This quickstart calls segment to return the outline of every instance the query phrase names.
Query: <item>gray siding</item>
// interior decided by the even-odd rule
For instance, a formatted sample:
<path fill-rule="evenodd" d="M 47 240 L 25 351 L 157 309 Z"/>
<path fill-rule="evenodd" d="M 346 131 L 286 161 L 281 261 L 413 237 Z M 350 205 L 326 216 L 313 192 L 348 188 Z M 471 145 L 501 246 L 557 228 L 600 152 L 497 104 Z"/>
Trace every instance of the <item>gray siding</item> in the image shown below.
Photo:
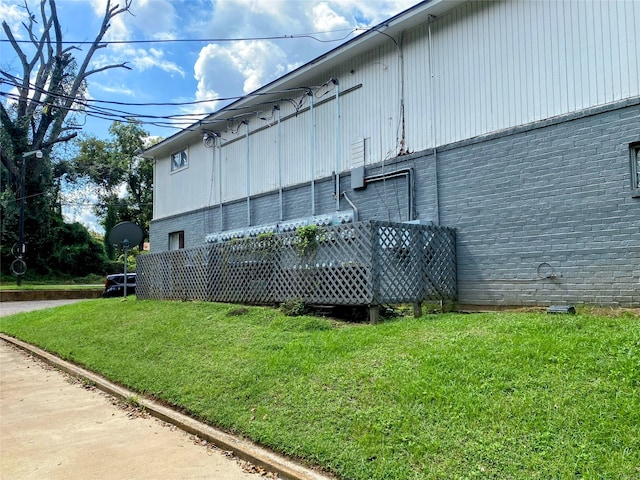
<path fill-rule="evenodd" d="M 640 199 L 631 197 L 629 143 L 640 141 L 640 100 L 636 98 L 609 106 L 592 109 L 441 147 L 435 156 L 432 150 L 405 156 L 367 169 L 367 176 L 409 168 L 414 170 L 414 216 L 457 229 L 459 303 L 485 305 L 544 305 L 564 303 L 640 306 Z M 405 177 L 368 184 L 365 189 L 352 191 L 348 175 L 342 177 L 342 188 L 357 206 L 361 220 L 409 220 L 409 203 Z M 206 233 L 221 231 L 218 206 L 186 214 L 153 221 L 151 227 L 151 245 L 154 252 L 167 250 L 169 232 L 184 230 L 186 247 L 202 246 Z M 311 209 L 308 184 L 284 190 L 284 215 L 287 220 L 309 216 Z M 278 197 L 276 192 L 251 199 L 253 225 L 276 223 L 279 215 Z M 224 231 L 247 226 L 246 200 L 224 205 Z M 335 209 L 332 179 L 316 182 L 316 214 L 327 213 Z M 350 208 L 343 198 L 341 208 Z"/>
<path fill-rule="evenodd" d="M 632 106 L 600 113 L 588 112 L 568 117 L 562 122 L 521 131 L 515 130 L 503 136 L 444 151 L 439 158 L 441 185 L 441 223 L 458 229 L 458 277 L 459 299 L 460 303 L 506 305 L 544 305 L 569 302 L 610 305 L 640 305 L 640 201 L 631 197 L 629 154 L 629 143 L 640 139 L 640 109 L 637 98 Z"/>

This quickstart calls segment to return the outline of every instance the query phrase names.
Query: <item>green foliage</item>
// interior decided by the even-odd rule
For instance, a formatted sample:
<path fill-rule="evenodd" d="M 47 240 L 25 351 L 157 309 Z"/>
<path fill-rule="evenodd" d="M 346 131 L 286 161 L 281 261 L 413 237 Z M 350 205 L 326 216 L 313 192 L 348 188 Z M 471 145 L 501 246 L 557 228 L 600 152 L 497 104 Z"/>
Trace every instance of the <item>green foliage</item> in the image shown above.
<path fill-rule="evenodd" d="M 537 313 L 444 314 L 364 326 L 313 317 L 288 317 L 274 309 L 245 307 L 241 315 L 231 314 L 238 306 L 200 302 L 122 301 L 97 299 L 51 310 L 0 318 L 0 330 L 43 347 L 135 390 L 140 395 L 153 395 L 208 422 L 324 468 L 349 480 L 506 478 L 521 479 L 556 478 L 637 478 L 640 464 L 640 389 L 637 364 L 640 360 L 640 318 L 638 314 L 610 317 L 582 314 L 560 317 Z"/>
<path fill-rule="evenodd" d="M 102 223 L 105 230 L 105 232 L 110 232 L 114 226 L 118 224 L 118 217 L 115 205 L 109 203 L 104 211 L 104 215 L 102 219 Z M 105 249 L 106 254 L 109 260 L 113 260 L 115 252 L 113 246 L 109 240 L 108 235 L 105 235 L 103 241 Z"/>
<path fill-rule="evenodd" d="M 130 250 L 128 250 L 127 255 L 127 272 L 135 272 L 137 265 L 137 258 L 140 253 L 138 249 L 137 248 Z M 124 252 L 118 256 L 116 263 L 119 269 L 118 271 L 122 271 L 124 263 Z"/>
<path fill-rule="evenodd" d="M 94 273 L 104 272 L 106 258 L 104 249 L 100 242 L 93 238 L 89 233 L 85 227 L 78 223 L 66 224 L 61 222 L 58 227 L 56 236 L 57 240 L 48 264 L 49 271 L 58 272 L 65 274 L 71 274 L 79 276 L 85 276 Z"/>
<path fill-rule="evenodd" d="M 307 257 L 312 256 L 317 250 L 318 244 L 324 239 L 323 235 L 324 231 L 320 226 L 313 224 L 300 227 L 296 230 L 297 240 L 296 244 L 300 255 Z"/>
<path fill-rule="evenodd" d="M 83 276 L 91 274 L 104 274 L 106 257 L 102 243 L 93 237 L 84 226 L 78 223 L 66 224 L 60 215 L 43 206 L 41 211 L 32 208 L 26 209 L 30 212 L 25 214 L 25 238 L 26 250 L 25 259 L 27 266 L 27 277 L 34 275 L 64 275 Z M 12 246 L 17 244 L 18 238 L 18 224 L 5 216 L 2 223 L 2 272 L 5 276 L 10 274 L 10 265 L 14 258 L 12 251 Z"/>
<path fill-rule="evenodd" d="M 102 46 L 102 39 L 109 29 L 112 19 L 128 11 L 130 3 L 126 2 L 122 6 L 106 9 L 94 43 L 82 49 L 66 45 L 62 35 L 67 29 L 60 25 L 54 0 L 41 2 L 37 10 L 31 11 L 31 2 L 23 2 L 27 20 L 20 23 L 22 32 L 12 32 L 10 25 L 3 21 L 2 26 L 9 40 L 7 45 L 21 61 L 9 62 L 0 71 L 0 80 L 16 90 L 16 102 L 0 102 L 0 237 L 2 272 L 6 274 L 13 259 L 11 248 L 19 241 L 19 201 L 24 200 L 24 235 L 28 273 L 46 274 L 60 268 L 59 273 L 67 273 L 72 268 L 99 268 L 101 253 L 92 242 L 83 246 L 62 243 L 63 238 L 81 237 L 73 226 L 64 226 L 59 199 L 61 178 L 68 172 L 67 163 L 59 161 L 63 146 L 77 135 L 77 121 L 74 117 L 74 103 L 84 100 L 87 92 L 87 79 L 93 74 L 114 68 L 124 68 L 125 64 L 103 65 L 95 70 L 92 57 Z M 24 47 L 16 38 L 40 39 L 39 48 Z M 75 57 L 81 51 L 84 57 Z M 34 155 L 39 150 L 43 155 Z"/>
<path fill-rule="evenodd" d="M 244 239 L 256 255 L 256 256 L 262 259 L 267 260 L 271 259 L 278 253 L 281 246 L 281 237 L 273 232 L 266 232 L 258 235 L 253 239 Z"/>
<path fill-rule="evenodd" d="M 293 316 L 295 317 L 304 315 L 309 313 L 309 309 L 306 303 L 303 300 L 300 299 L 296 300 L 292 300 L 284 302 L 280 306 L 280 311 L 284 314 L 288 316 Z"/>
<path fill-rule="evenodd" d="M 153 166 L 151 160 L 140 158 L 139 153 L 144 147 L 149 134 L 137 124 L 115 122 L 109 127 L 110 139 L 104 140 L 89 136 L 84 136 L 77 141 L 78 155 L 68 163 L 68 177 L 70 181 L 89 180 L 95 187 L 100 201 L 95 210 L 105 228 L 105 237 L 107 240 L 111 228 L 121 221 L 130 221 L 139 225 L 146 234 L 152 215 L 152 198 Z M 126 195 L 120 198 L 119 193 L 123 184 L 126 188 Z M 112 246 L 107 245 L 108 258 L 113 258 Z"/>

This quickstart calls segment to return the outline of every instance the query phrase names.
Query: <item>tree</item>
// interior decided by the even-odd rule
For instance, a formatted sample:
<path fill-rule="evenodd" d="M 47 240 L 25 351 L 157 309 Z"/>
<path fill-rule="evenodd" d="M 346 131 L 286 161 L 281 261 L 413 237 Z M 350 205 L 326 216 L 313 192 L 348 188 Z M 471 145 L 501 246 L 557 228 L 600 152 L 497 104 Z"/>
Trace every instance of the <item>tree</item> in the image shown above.
<path fill-rule="evenodd" d="M 68 170 L 70 180 L 73 181 L 81 178 L 90 180 L 95 186 L 99 201 L 96 212 L 105 228 L 105 237 L 107 251 L 113 259 L 112 247 L 108 243 L 109 232 L 115 224 L 124 221 L 131 221 L 139 225 L 147 233 L 152 215 L 152 198 L 153 166 L 150 160 L 139 157 L 150 135 L 136 123 L 127 123 L 115 122 L 109 127 L 110 139 L 102 140 L 92 136 L 85 136 L 77 141 L 79 153 L 70 163 Z M 126 194 L 119 195 L 124 185 Z"/>
<path fill-rule="evenodd" d="M 122 7 L 107 0 L 100 29 L 82 59 L 74 55 L 81 50 L 75 46 L 68 46 L 63 42 L 62 27 L 58 18 L 55 0 L 40 0 L 39 15 L 34 14 L 25 0 L 26 21 L 22 24 L 29 42 L 24 44 L 17 40 L 9 25 L 3 20 L 2 28 L 20 64 L 21 72 L 11 71 L 3 66 L 0 70 L 0 82 L 12 89 L 3 93 L 7 101 L 0 102 L 0 200 L 2 228 L 1 238 L 3 265 L 7 264 L 8 249 L 17 241 L 19 201 L 22 197 L 27 199 L 24 218 L 25 243 L 38 246 L 37 250 L 30 249 L 29 259 L 35 257 L 37 265 L 45 262 L 55 247 L 55 230 L 59 225 L 59 209 L 56 196 L 56 184 L 52 162 L 52 152 L 56 146 L 77 136 L 78 127 L 73 121 L 75 111 L 82 110 L 85 98 L 88 78 L 96 73 L 115 68 L 130 68 L 124 63 L 93 68 L 90 62 L 97 51 L 108 46 L 102 40 L 109 28 L 112 18 L 129 11 L 131 0 L 125 0 Z M 42 158 L 33 155 L 26 159 L 21 155 L 38 150 L 43 153 Z M 25 182 L 21 174 L 22 162 L 25 162 Z"/>

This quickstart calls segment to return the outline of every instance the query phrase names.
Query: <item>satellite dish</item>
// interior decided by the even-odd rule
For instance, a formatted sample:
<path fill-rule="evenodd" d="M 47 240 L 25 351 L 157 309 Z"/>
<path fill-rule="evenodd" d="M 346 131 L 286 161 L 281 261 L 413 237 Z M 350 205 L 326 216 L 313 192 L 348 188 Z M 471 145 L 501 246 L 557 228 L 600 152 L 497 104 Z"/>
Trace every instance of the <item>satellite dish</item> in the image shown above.
<path fill-rule="evenodd" d="M 121 222 L 113 227 L 109 234 L 109 242 L 113 245 L 126 249 L 139 245 L 143 239 L 143 231 L 137 224 L 130 222 Z"/>

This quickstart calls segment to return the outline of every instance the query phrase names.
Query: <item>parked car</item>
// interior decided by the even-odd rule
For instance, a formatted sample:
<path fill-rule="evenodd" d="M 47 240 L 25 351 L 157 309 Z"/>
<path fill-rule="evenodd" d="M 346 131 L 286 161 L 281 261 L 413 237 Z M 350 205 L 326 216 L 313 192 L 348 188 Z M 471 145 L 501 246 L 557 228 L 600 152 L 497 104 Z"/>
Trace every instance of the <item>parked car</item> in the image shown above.
<path fill-rule="evenodd" d="M 105 284 L 105 288 L 102 295 L 103 298 L 124 296 L 124 289 L 125 283 L 124 278 L 124 274 L 111 274 L 106 277 Z M 136 273 L 127 273 L 127 295 L 135 294 L 136 282 Z"/>

